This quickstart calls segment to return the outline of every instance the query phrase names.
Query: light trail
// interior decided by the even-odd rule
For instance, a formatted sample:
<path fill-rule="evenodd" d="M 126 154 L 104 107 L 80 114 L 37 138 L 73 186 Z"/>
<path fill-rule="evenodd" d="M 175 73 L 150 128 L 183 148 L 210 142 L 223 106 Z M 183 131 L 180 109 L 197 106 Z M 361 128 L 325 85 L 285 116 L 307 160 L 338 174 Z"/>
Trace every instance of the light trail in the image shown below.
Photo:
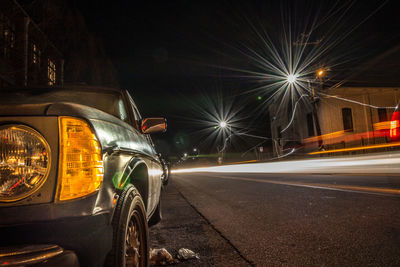
<path fill-rule="evenodd" d="M 228 176 L 212 176 L 220 179 L 225 179 L 241 181 L 261 183 L 265 183 L 282 185 L 311 188 L 316 189 L 320 189 L 340 191 L 362 193 L 384 195 L 390 194 L 391 195 L 400 195 L 400 189 L 392 188 L 384 188 L 364 186 L 346 185 L 333 184 L 321 183 L 316 183 L 308 182 L 310 183 L 302 182 L 288 181 L 284 181 L 268 179 L 257 179 L 244 177 Z"/>
<path fill-rule="evenodd" d="M 392 153 L 383 153 L 371 155 L 340 157 L 317 159 L 297 160 L 260 163 L 206 167 L 186 169 L 180 169 L 172 170 L 172 173 L 203 172 L 232 173 L 291 173 L 322 174 L 328 173 L 331 174 L 339 173 L 352 174 L 393 174 L 400 175 L 400 152 L 394 152 Z"/>
<path fill-rule="evenodd" d="M 296 102 L 294 106 L 293 112 L 292 113 L 291 118 L 288 124 L 281 132 L 282 133 L 288 129 L 292 123 L 294 119 L 297 107 L 297 106 L 299 102 L 304 96 L 309 96 L 306 94 L 302 94 L 298 100 Z"/>
<path fill-rule="evenodd" d="M 311 137 L 304 139 L 304 143 L 317 142 L 315 141 L 322 140 L 332 139 L 336 138 L 341 137 L 345 134 L 345 131 L 343 130 L 335 132 L 332 133 L 326 134 L 325 134 L 318 136 Z"/>
<path fill-rule="evenodd" d="M 372 104 L 368 104 L 354 100 L 341 97 L 327 94 L 326 93 L 318 92 L 319 95 L 322 95 L 331 98 L 333 98 L 347 102 L 348 102 L 364 106 L 376 109 L 386 108 L 387 109 L 395 109 L 396 107 L 397 106 L 392 107 L 394 106 L 387 107 L 371 105 Z"/>
<path fill-rule="evenodd" d="M 351 151 L 355 151 L 373 149 L 391 147 L 400 146 L 400 142 L 395 142 L 397 143 L 380 144 L 376 145 L 365 146 L 349 148 L 335 149 L 331 150 L 319 151 L 308 153 L 309 155 L 313 155 L 331 153 L 346 152 Z"/>
<path fill-rule="evenodd" d="M 294 149 L 291 149 L 288 153 L 281 155 L 276 158 L 280 159 L 278 158 L 283 158 L 288 156 L 292 154 L 297 150 L 293 148 Z"/>

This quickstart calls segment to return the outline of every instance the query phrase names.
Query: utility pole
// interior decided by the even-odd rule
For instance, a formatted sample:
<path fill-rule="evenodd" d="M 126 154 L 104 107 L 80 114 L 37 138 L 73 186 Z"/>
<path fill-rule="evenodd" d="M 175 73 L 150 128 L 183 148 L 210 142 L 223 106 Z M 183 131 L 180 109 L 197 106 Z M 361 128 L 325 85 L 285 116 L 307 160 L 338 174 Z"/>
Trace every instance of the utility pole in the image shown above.
<path fill-rule="evenodd" d="M 308 79 L 308 84 L 309 88 L 311 88 L 312 93 L 313 111 L 312 111 L 314 122 L 316 133 L 318 137 L 318 144 L 319 148 L 322 148 L 322 144 L 323 142 L 321 136 L 322 134 L 319 121 L 318 114 L 318 104 L 317 106 L 318 99 L 315 95 L 315 89 L 313 86 L 312 88 L 310 82 Z"/>
<path fill-rule="evenodd" d="M 301 33 L 301 37 L 297 40 L 294 43 L 293 41 L 293 46 L 301 46 L 314 45 L 318 45 L 323 41 L 323 37 L 319 39 L 316 41 L 309 41 L 309 40 L 311 33 L 311 32 L 307 34 L 305 33 Z"/>
<path fill-rule="evenodd" d="M 318 99 L 315 94 L 315 86 L 311 86 L 310 80 L 307 80 L 309 89 L 311 89 L 311 94 L 313 105 L 313 112 L 312 110 L 313 119 L 317 136 L 318 136 L 318 145 L 321 150 L 323 142 L 323 141 L 321 137 L 322 134 L 318 117 L 318 103 L 317 105 Z M 321 38 L 316 41 L 309 41 L 312 32 L 307 33 L 302 33 L 299 39 L 294 42 L 292 46 L 301 46 L 314 45 L 318 45 L 322 42 L 324 37 Z M 319 89 L 321 90 L 322 88 L 322 84 L 321 80 L 325 73 L 325 70 L 321 69 L 317 71 L 315 80 L 318 80 Z"/>

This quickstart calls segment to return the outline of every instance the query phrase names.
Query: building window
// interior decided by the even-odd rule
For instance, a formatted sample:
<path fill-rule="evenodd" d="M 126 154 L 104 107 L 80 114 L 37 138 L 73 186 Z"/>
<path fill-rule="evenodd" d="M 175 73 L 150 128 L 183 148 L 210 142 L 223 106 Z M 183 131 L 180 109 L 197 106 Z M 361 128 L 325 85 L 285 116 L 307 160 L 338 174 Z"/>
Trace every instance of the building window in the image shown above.
<path fill-rule="evenodd" d="M 52 86 L 53 85 L 56 83 L 56 66 L 54 62 L 52 60 L 48 59 L 48 85 Z"/>
<path fill-rule="evenodd" d="M 351 108 L 342 108 L 342 115 L 343 123 L 343 127 L 345 131 L 353 131 L 353 127 L 352 112 Z"/>
<path fill-rule="evenodd" d="M 383 122 L 388 120 L 387 117 L 387 112 L 385 108 L 378 108 L 378 112 L 379 122 Z"/>
<path fill-rule="evenodd" d="M 15 25 L 11 23 L 11 22 L 7 17 L 2 14 L 0 14 L 0 35 L 1 53 L 4 58 L 10 58 L 11 56 L 12 51 L 15 45 Z"/>
<path fill-rule="evenodd" d="M 38 65 L 36 66 L 40 66 L 40 62 L 41 52 L 38 46 L 34 43 L 32 43 L 32 63 Z"/>
<path fill-rule="evenodd" d="M 308 113 L 307 116 L 307 121 L 308 137 L 316 136 L 315 135 L 314 128 L 314 124 L 313 117 L 312 113 Z"/>

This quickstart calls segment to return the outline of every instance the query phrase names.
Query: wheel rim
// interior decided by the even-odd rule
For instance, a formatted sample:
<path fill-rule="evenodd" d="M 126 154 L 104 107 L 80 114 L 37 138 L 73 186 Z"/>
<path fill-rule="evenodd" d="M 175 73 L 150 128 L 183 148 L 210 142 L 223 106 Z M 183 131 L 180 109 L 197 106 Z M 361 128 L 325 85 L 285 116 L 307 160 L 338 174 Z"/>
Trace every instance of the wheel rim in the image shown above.
<path fill-rule="evenodd" d="M 128 266 L 136 266 L 134 267 L 144 266 L 143 247 L 144 249 L 143 242 L 143 230 L 140 223 L 140 218 L 135 210 L 128 223 L 126 238 L 125 265 Z"/>

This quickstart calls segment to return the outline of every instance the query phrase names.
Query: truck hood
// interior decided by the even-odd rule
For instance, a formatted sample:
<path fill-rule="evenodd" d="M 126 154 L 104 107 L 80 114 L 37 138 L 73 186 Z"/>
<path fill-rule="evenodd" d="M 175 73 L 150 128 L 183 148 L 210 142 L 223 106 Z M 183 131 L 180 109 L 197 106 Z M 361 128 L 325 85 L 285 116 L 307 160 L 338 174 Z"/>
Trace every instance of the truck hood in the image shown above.
<path fill-rule="evenodd" d="M 0 116 L 65 116 L 70 116 L 88 119 L 89 120 L 94 119 L 99 120 L 106 121 L 117 124 L 125 124 L 124 122 L 114 116 L 100 110 L 90 107 L 83 105 L 73 103 L 65 102 L 57 102 L 55 103 L 25 104 L 18 104 L 0 105 Z"/>

